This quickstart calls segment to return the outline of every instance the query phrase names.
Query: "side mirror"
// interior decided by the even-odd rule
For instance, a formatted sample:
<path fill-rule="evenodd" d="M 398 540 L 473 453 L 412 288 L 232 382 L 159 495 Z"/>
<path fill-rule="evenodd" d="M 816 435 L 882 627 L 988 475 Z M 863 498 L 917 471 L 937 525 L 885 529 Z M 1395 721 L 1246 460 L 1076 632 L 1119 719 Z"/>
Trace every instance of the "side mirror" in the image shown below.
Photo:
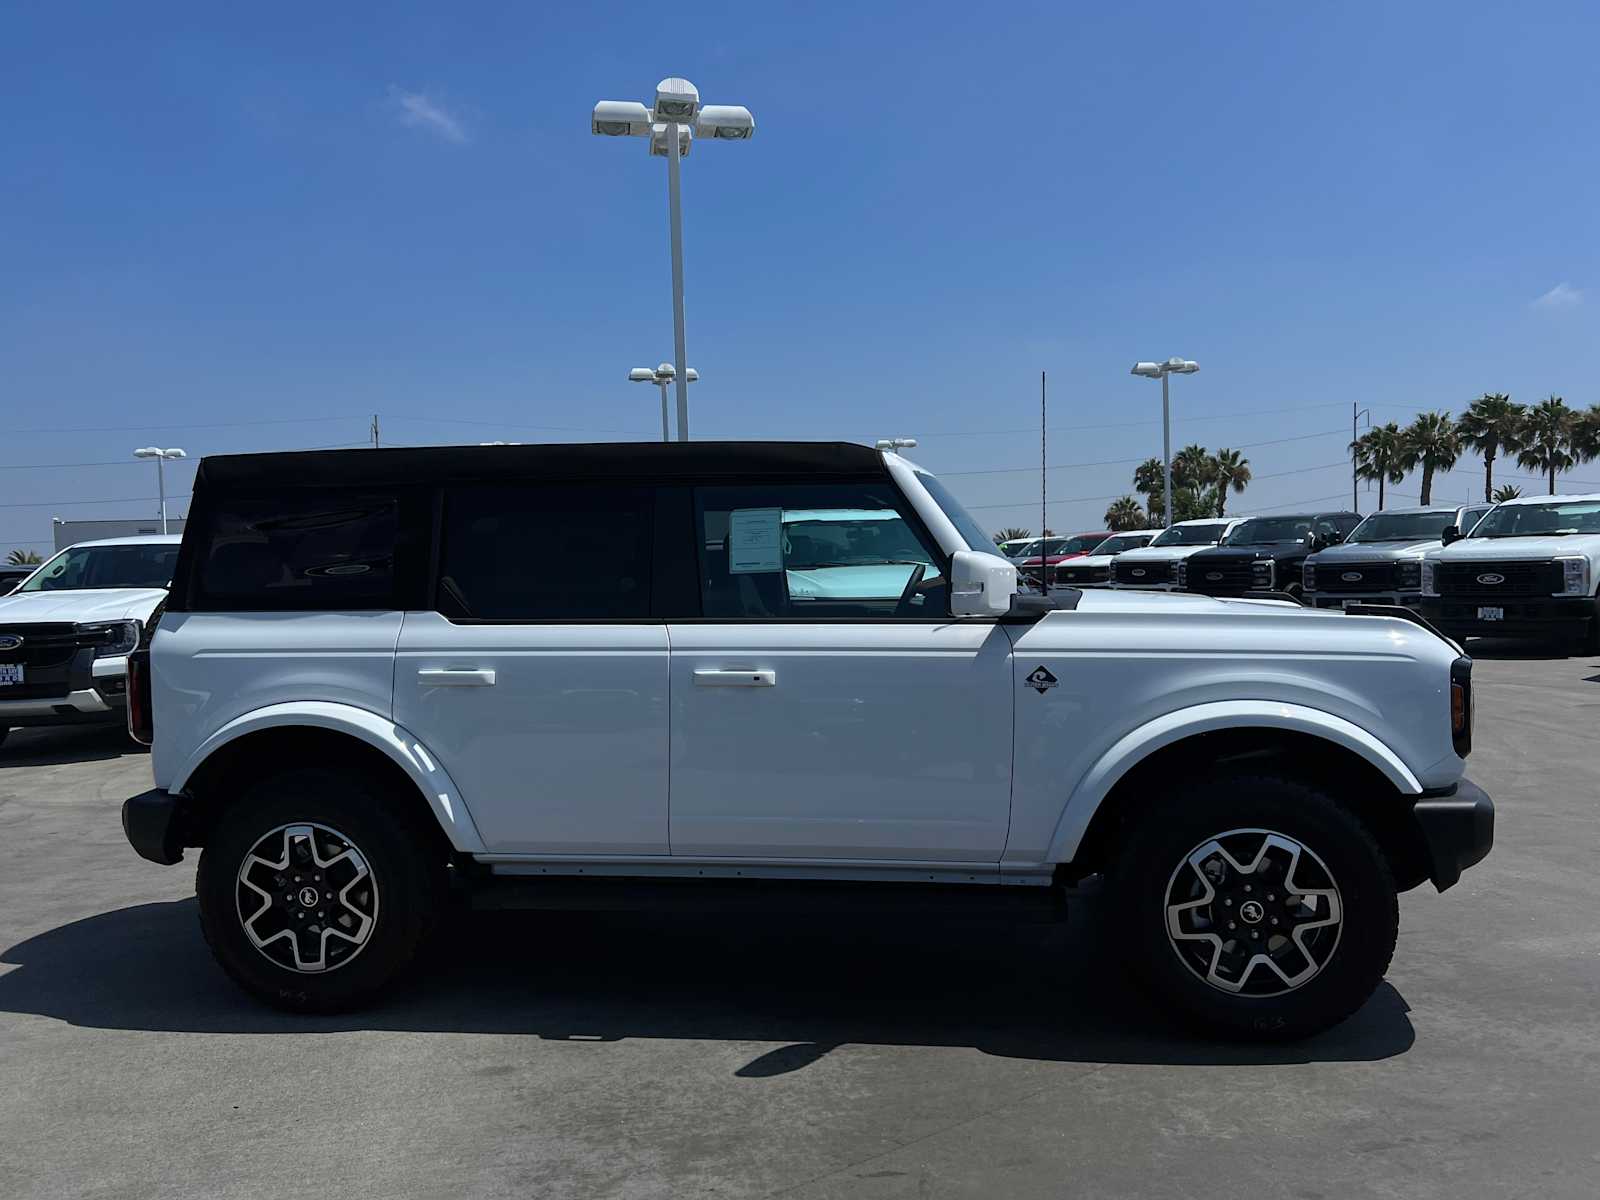
<path fill-rule="evenodd" d="M 957 551 L 952 555 L 950 604 L 952 616 L 1005 616 L 1011 611 L 1011 597 L 1017 593 L 1017 571 L 1014 565 L 997 555 L 970 551 Z"/>
<path fill-rule="evenodd" d="M 1452 524 L 1443 530 L 1441 539 L 1443 544 L 1447 546 L 1462 538 L 1462 534 L 1458 526 Z"/>

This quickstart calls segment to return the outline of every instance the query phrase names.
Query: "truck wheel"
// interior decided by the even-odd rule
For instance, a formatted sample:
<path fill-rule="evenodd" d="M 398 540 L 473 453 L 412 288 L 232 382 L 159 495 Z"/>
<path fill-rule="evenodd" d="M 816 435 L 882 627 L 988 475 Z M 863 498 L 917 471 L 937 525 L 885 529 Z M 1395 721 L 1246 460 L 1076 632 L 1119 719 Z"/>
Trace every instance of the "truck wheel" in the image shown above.
<path fill-rule="evenodd" d="M 335 1011 L 361 1005 L 385 988 L 409 964 L 439 910 L 444 888 L 444 860 L 429 853 L 428 841 L 367 776 L 353 770 L 310 768 L 283 772 L 257 783 L 223 812 L 201 856 L 196 887 L 202 933 L 225 972 L 243 988 L 276 1007 L 305 1012 Z"/>
<path fill-rule="evenodd" d="M 1383 854 L 1357 819 L 1326 794 L 1288 777 L 1256 774 L 1211 776 L 1190 789 L 1167 796 L 1144 813 L 1122 848 L 1106 883 L 1116 940 L 1133 972 L 1176 1017 L 1216 1035 L 1263 1040 L 1291 1040 L 1319 1032 L 1347 1018 L 1371 996 L 1388 968 L 1398 932 L 1397 889 Z"/>

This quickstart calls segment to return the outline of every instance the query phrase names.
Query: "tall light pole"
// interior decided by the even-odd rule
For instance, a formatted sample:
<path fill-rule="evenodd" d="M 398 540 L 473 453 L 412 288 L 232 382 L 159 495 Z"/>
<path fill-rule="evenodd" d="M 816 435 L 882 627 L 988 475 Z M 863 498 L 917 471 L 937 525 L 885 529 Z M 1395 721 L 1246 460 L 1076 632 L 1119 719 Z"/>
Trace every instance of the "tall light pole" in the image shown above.
<path fill-rule="evenodd" d="M 168 533 L 168 524 L 164 482 L 164 461 L 171 459 L 181 459 L 186 457 L 186 452 L 181 448 L 171 448 L 146 447 L 136 449 L 133 453 L 136 458 L 153 459 L 157 462 L 158 472 L 158 489 L 160 504 L 161 532 L 164 536 Z"/>
<path fill-rule="evenodd" d="M 1163 421 L 1164 525 L 1169 529 L 1173 523 L 1174 498 L 1172 482 L 1170 436 L 1170 410 L 1168 390 L 1168 376 L 1173 373 L 1192 374 L 1199 370 L 1197 362 L 1173 357 L 1161 363 L 1143 361 L 1137 362 L 1130 372 L 1137 376 L 1160 379 L 1162 384 Z"/>
<path fill-rule="evenodd" d="M 661 363 L 655 368 L 634 368 L 629 371 L 628 379 L 633 382 L 652 383 L 659 385 L 661 394 L 662 442 L 670 441 L 667 393 L 677 374 L 673 363 Z M 686 382 L 691 383 L 698 380 L 698 372 L 692 367 L 686 370 Z"/>
<path fill-rule="evenodd" d="M 1352 464 L 1352 511 L 1359 514 L 1358 483 L 1358 454 L 1357 443 L 1359 439 L 1359 423 L 1362 417 L 1366 417 L 1369 429 L 1371 425 L 1370 409 L 1358 409 L 1358 402 L 1352 402 L 1352 440 L 1350 449 Z"/>
<path fill-rule="evenodd" d="M 675 77 L 662 80 L 657 86 L 653 109 L 637 102 L 601 101 L 593 108 L 591 132 L 601 136 L 635 136 L 648 138 L 650 155 L 668 158 L 669 241 L 671 252 L 678 439 L 688 441 L 688 401 L 683 282 L 680 159 L 689 153 L 695 135 L 723 140 L 746 140 L 754 134 L 754 120 L 748 109 L 741 106 L 701 105 L 697 88 L 687 80 Z"/>

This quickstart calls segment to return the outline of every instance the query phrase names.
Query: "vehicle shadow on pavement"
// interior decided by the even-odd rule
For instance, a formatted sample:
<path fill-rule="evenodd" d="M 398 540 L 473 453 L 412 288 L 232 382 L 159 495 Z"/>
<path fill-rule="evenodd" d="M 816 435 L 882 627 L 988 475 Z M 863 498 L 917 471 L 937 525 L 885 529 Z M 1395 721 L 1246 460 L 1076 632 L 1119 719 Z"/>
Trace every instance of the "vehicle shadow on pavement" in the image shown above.
<path fill-rule="evenodd" d="M 1378 1060 L 1406 1052 L 1415 1040 L 1407 1004 L 1388 983 L 1346 1023 L 1313 1039 L 1281 1047 L 1209 1041 L 1177 1029 L 1124 981 L 1119 967 L 1080 909 L 1066 923 L 1009 926 L 874 919 L 848 922 L 742 917 L 710 923 L 638 913 L 489 912 L 454 916 L 407 979 L 383 1005 L 347 1015 L 303 1017 L 276 1012 L 251 1000 L 228 982 L 200 939 L 193 899 L 123 908 L 54 928 L 0 952 L 0 1011 L 48 1016 L 83 1027 L 196 1033 L 305 1034 L 363 1030 L 494 1033 L 579 1041 L 667 1038 L 784 1043 L 738 1068 L 740 1078 L 770 1077 L 803 1069 L 842 1044 L 969 1046 L 997 1056 L 1034 1060 L 1145 1064 L 1259 1064 Z"/>
<path fill-rule="evenodd" d="M 91 725 L 73 727 L 13 728 L 0 751 L 0 769 L 62 765 L 81 762 L 110 760 L 128 756 L 148 754 L 148 749 L 134 743 L 120 725 Z"/>

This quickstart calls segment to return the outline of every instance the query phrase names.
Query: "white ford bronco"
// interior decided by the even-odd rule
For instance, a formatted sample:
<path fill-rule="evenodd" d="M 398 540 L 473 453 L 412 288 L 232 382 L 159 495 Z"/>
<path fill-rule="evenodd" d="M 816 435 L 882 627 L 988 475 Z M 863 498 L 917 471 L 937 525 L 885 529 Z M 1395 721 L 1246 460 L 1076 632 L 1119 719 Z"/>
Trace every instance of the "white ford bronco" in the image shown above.
<path fill-rule="evenodd" d="M 136 648 L 149 618 L 165 596 L 179 548 L 178 536 L 154 535 L 83 542 L 66 548 L 33 571 L 15 592 L 0 599 L 0 744 L 14 727 L 126 723 L 126 657 Z"/>
<path fill-rule="evenodd" d="M 1175 1014 L 1216 1032 L 1278 1038 L 1308 1035 L 1350 1015 L 1382 980 L 1397 939 L 1397 893 L 1428 880 L 1445 889 L 1491 848 L 1493 803 L 1462 775 L 1473 732 L 1471 661 L 1403 609 L 1322 613 L 1279 602 L 1103 590 L 1019 596 L 1015 571 L 938 479 L 901 457 L 850 444 L 682 443 L 365 450 L 207 458 L 201 465 L 169 604 L 133 661 L 130 724 L 153 745 L 154 788 L 124 803 L 124 832 L 144 858 L 170 865 L 197 846 L 201 928 L 225 971 L 253 994 L 292 1010 L 329 1010 L 369 1000 L 395 981 L 452 895 L 511 894 L 540 907 L 770 900 L 833 915 L 891 900 L 925 916 L 1058 908 L 1061 894 L 1093 876 L 1124 961 Z"/>

